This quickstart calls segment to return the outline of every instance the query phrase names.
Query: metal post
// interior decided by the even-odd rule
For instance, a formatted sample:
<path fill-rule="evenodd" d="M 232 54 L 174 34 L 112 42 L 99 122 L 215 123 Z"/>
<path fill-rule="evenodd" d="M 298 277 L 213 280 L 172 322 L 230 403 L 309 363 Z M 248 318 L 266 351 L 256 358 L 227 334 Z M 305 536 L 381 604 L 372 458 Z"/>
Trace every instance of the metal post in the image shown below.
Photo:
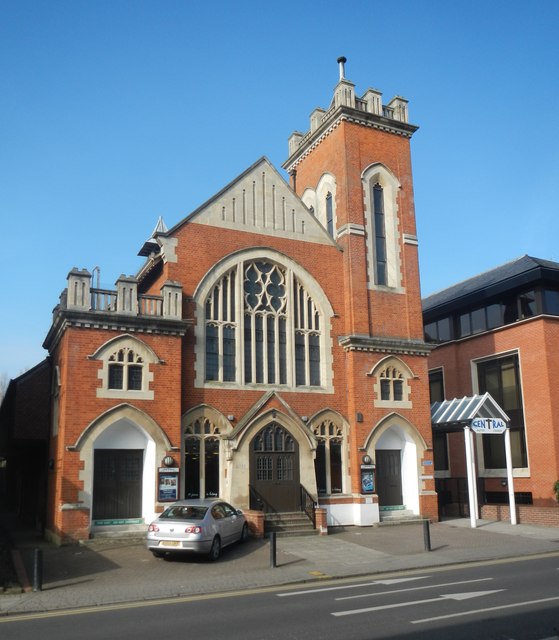
<path fill-rule="evenodd" d="M 517 524 L 515 497 L 514 490 L 513 469 L 510 436 L 510 429 L 508 425 L 505 430 L 505 450 L 507 470 L 507 479 L 509 498 L 509 502 L 510 520 L 512 526 Z"/>
<path fill-rule="evenodd" d="M 465 425 L 464 430 L 465 441 L 466 461 L 466 465 L 468 481 L 469 504 L 471 528 L 477 528 L 477 517 L 475 505 L 474 490 L 475 492 L 475 478 L 473 478 L 472 451 L 470 432 L 470 427 Z"/>
<path fill-rule="evenodd" d="M 430 524 L 429 520 L 423 520 L 423 524 L 424 544 L 424 549 L 429 552 L 431 551 L 430 528 Z"/>
<path fill-rule="evenodd" d="M 41 549 L 35 548 L 34 551 L 33 576 L 33 586 L 32 588 L 33 592 L 40 591 L 42 590 L 43 574 L 43 555 Z"/>
<path fill-rule="evenodd" d="M 276 556 L 276 532 L 270 532 L 269 537 L 270 535 L 270 567 L 273 568 L 277 567 Z"/>
<path fill-rule="evenodd" d="M 472 455 L 471 457 L 473 485 L 474 490 L 473 493 L 474 505 L 476 517 L 479 515 L 478 492 L 477 471 L 476 457 L 476 438 L 474 433 L 470 427 L 471 451 Z"/>

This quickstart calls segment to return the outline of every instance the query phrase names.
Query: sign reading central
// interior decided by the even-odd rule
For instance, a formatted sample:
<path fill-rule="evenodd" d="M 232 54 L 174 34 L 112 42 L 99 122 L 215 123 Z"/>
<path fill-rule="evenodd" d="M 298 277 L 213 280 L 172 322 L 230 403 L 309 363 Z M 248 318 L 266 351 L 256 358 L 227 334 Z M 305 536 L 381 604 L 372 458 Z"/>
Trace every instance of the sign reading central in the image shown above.
<path fill-rule="evenodd" d="M 476 433 L 489 434 L 502 434 L 506 429 L 506 423 L 504 420 L 496 418 L 477 418 L 472 420 L 471 425 L 472 430 Z"/>

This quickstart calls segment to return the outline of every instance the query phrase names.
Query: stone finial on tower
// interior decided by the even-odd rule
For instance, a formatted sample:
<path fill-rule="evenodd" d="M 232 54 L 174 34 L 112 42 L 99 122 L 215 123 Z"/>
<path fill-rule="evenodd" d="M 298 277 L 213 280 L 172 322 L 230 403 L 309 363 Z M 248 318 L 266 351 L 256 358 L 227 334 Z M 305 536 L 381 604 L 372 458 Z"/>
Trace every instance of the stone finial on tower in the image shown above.
<path fill-rule="evenodd" d="M 337 59 L 337 60 L 339 67 L 339 79 L 340 81 L 344 79 L 345 77 L 345 66 L 344 66 L 347 61 L 346 57 L 342 56 Z"/>

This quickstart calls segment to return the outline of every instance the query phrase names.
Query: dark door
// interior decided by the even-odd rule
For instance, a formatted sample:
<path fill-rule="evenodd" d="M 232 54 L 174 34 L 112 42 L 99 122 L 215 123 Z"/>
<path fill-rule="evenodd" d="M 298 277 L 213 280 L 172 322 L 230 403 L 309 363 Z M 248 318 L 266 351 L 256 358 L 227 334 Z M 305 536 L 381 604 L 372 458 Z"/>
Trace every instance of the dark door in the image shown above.
<path fill-rule="evenodd" d="M 286 429 L 276 423 L 271 423 L 257 434 L 251 444 L 251 486 L 253 490 L 251 497 L 251 506 L 262 508 L 266 511 L 278 512 L 295 511 L 300 509 L 299 459 L 297 442 Z"/>
<path fill-rule="evenodd" d="M 402 505 L 401 450 L 376 450 L 376 469 L 377 491 L 380 506 L 393 506 Z"/>
<path fill-rule="evenodd" d="M 143 450 L 113 449 L 97 449 L 94 455 L 93 510 L 92 519 L 97 520 L 135 519 L 141 517 Z"/>

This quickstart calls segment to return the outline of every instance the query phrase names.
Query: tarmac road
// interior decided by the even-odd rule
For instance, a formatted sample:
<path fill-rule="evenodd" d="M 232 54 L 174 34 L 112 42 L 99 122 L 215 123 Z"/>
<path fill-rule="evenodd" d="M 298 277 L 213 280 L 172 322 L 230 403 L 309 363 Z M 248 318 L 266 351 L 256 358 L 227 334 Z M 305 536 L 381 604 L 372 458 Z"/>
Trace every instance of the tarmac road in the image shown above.
<path fill-rule="evenodd" d="M 426 552 L 422 524 L 359 528 L 353 527 L 343 531 L 333 531 L 327 536 L 277 538 L 277 567 L 271 568 L 269 541 L 252 539 L 245 544 L 227 548 L 218 562 L 212 563 L 195 555 L 170 561 L 154 558 L 139 540 L 93 540 L 84 545 L 57 547 L 40 540 L 35 533 L 19 528 L 15 521 L 4 515 L 4 526 L 11 527 L 18 553 L 28 578 L 23 578 L 25 592 L 0 594 L 0 615 L 103 605 L 112 603 L 141 601 L 185 595 L 215 593 L 269 586 L 312 582 L 331 577 L 346 577 L 385 573 L 407 569 L 417 569 L 487 560 L 543 554 L 559 554 L 559 529 L 479 520 L 477 529 L 471 529 L 469 519 L 451 520 L 430 525 L 431 550 Z M 41 591 L 32 591 L 35 549 L 41 549 L 43 575 Z"/>

